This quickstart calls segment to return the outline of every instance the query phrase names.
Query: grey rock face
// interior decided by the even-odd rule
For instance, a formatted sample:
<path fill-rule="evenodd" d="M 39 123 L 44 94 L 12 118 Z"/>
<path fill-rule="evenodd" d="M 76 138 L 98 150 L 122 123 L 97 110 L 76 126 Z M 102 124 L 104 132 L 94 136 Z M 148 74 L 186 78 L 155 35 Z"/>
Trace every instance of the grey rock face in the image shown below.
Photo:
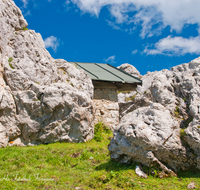
<path fill-rule="evenodd" d="M 126 72 L 136 77 L 141 78 L 140 72 L 132 65 L 128 64 L 129 63 L 125 63 L 123 64 L 118 67 L 117 68 Z"/>
<path fill-rule="evenodd" d="M 147 176 L 141 169 L 139 165 L 137 165 L 135 171 L 135 172 L 138 176 L 143 178 L 147 178 Z"/>
<path fill-rule="evenodd" d="M 190 189 L 196 189 L 195 183 L 194 182 L 190 182 L 192 183 L 188 184 L 187 188 Z"/>
<path fill-rule="evenodd" d="M 164 70 L 157 72 L 148 73 L 142 77 L 143 85 L 137 87 L 137 92 L 130 92 L 123 94 L 119 94 L 120 98 L 119 100 L 121 121 L 114 133 L 113 139 L 110 141 L 109 150 L 112 158 L 123 163 L 125 158 L 126 162 L 135 161 L 140 162 L 143 164 L 150 167 L 153 165 L 169 174 L 172 170 L 176 172 L 181 169 L 186 170 L 193 166 L 200 170 L 200 85 L 200 58 L 197 58 L 189 63 L 176 66 L 170 70 Z"/>
<path fill-rule="evenodd" d="M 109 150 L 111 154 L 111 158 L 118 160 L 123 160 L 123 155 L 127 155 L 129 158 L 148 166 L 156 165 L 160 169 L 164 170 L 166 172 L 170 173 L 171 171 L 168 167 L 161 163 L 161 159 L 164 163 L 168 163 L 168 166 L 176 171 L 181 168 L 181 169 L 185 169 L 185 164 L 183 164 L 186 159 L 184 156 L 187 150 L 181 145 L 180 134 L 180 130 L 178 126 L 178 122 L 170 116 L 170 112 L 161 105 L 157 103 L 153 103 L 150 107 L 143 107 L 131 112 L 123 117 L 117 129 L 114 133 L 114 135 L 109 146 Z"/>
<path fill-rule="evenodd" d="M 48 51 L 44 48 L 44 44 L 41 35 L 32 30 L 26 30 L 27 24 L 19 9 L 12 0 L 0 1 L 0 85 L 0 147 L 10 145 L 30 145 L 44 143 L 49 143 L 59 141 L 63 141 L 84 142 L 93 138 L 93 103 L 91 99 L 93 96 L 93 86 L 89 76 L 82 71 L 75 68 L 75 66 L 70 64 L 64 60 L 56 60 L 52 58 Z"/>

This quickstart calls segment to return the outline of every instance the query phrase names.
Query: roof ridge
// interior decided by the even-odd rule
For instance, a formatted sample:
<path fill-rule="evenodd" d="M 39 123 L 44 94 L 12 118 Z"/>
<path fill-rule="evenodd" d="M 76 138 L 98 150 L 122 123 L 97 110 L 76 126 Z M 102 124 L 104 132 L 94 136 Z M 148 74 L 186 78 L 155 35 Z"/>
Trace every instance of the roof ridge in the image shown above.
<path fill-rule="evenodd" d="M 96 65 L 110 73 L 118 78 L 119 78 L 123 81 L 125 80 L 112 72 L 100 66 L 99 64 L 95 63 L 95 65 Z M 108 64 L 107 63 L 107 65 L 108 65 Z"/>
<path fill-rule="evenodd" d="M 139 80 L 141 82 L 143 81 L 137 77 L 134 76 L 120 69 L 118 69 L 118 68 L 111 65 L 107 63 L 107 65 L 108 65 L 123 73 L 129 75 L 129 76 L 134 78 L 135 79 Z"/>
<path fill-rule="evenodd" d="M 126 72 L 122 70 L 121 70 L 114 66 L 107 63 L 97 63 L 75 62 L 68 62 L 70 63 L 78 66 L 78 69 L 82 69 L 89 75 L 92 80 L 106 81 L 115 82 L 134 84 L 142 84 L 142 80 L 134 76 L 133 76 Z"/>

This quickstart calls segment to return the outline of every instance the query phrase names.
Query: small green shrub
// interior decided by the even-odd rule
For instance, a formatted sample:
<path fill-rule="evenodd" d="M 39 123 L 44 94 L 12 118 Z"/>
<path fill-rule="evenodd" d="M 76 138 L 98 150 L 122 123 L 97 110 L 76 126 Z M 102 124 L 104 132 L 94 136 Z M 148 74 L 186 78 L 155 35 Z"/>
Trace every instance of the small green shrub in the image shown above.
<path fill-rule="evenodd" d="M 15 67 L 10 63 L 14 60 L 13 59 L 11 56 L 8 60 L 10 68 L 15 69 Z"/>
<path fill-rule="evenodd" d="M 185 129 L 180 129 L 180 136 L 182 139 L 185 135 L 186 137 L 186 134 L 184 130 Z"/>
<path fill-rule="evenodd" d="M 110 134 L 111 134 L 111 130 L 102 122 L 100 122 L 96 124 L 94 128 L 94 140 L 98 142 L 101 142 L 103 139 L 103 133 Z"/>
<path fill-rule="evenodd" d="M 11 57 L 9 57 L 8 61 L 9 63 L 13 61 L 13 58 Z"/>
<path fill-rule="evenodd" d="M 200 128 L 200 126 L 198 126 L 196 127 Z"/>
<path fill-rule="evenodd" d="M 15 69 L 15 67 L 13 67 L 13 65 L 11 63 L 13 60 L 12 56 L 11 58 L 10 56 L 8 60 L 9 64 L 9 65 L 11 69 Z"/>
<path fill-rule="evenodd" d="M 126 96 L 125 100 L 126 102 L 131 101 L 133 101 L 134 103 L 135 99 L 135 98 L 137 94 L 134 94 L 134 95 L 128 98 Z"/>
<path fill-rule="evenodd" d="M 15 69 L 15 66 L 14 68 L 10 62 L 9 65 L 11 68 L 11 69 Z"/>
<path fill-rule="evenodd" d="M 23 30 L 28 30 L 28 28 L 27 27 L 23 27 L 22 31 Z"/>
<path fill-rule="evenodd" d="M 176 106 L 174 113 L 175 117 L 180 118 L 180 111 L 178 106 Z"/>

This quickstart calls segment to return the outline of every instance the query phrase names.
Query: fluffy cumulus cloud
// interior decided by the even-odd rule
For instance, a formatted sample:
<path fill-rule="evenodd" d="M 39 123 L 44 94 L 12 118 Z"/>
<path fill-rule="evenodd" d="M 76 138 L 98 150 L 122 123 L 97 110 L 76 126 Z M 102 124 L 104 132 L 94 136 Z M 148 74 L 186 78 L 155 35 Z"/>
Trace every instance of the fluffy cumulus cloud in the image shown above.
<path fill-rule="evenodd" d="M 181 37 L 173 37 L 169 36 L 166 38 L 162 39 L 153 46 L 155 47 L 147 47 L 145 48 L 144 53 L 153 55 L 157 54 L 172 55 L 183 55 L 187 53 L 194 54 L 200 54 L 200 37 L 190 37 L 189 39 Z"/>
<path fill-rule="evenodd" d="M 98 17 L 100 12 L 103 7 L 108 9 L 111 15 L 110 21 L 107 20 L 108 24 L 115 29 L 121 30 L 120 25 L 127 26 L 128 29 L 129 27 L 130 33 L 138 27 L 140 30 L 140 34 L 141 38 L 150 37 L 156 35 L 156 36 L 160 35 L 165 28 L 169 27 L 171 32 L 176 31 L 174 32 L 180 33 L 184 27 L 194 24 L 197 26 L 196 28 L 199 34 L 199 37 L 182 38 L 184 37 L 175 37 L 169 36 L 160 40 L 156 44 L 146 47 L 144 52 L 151 55 L 159 54 L 172 55 L 183 55 L 187 53 L 193 53 L 197 54 L 200 53 L 200 13 L 199 9 L 200 5 L 200 0 L 66 0 L 74 4 L 84 13 L 89 13 Z M 133 51 L 132 54 L 136 53 L 138 52 Z"/>
<path fill-rule="evenodd" d="M 126 23 L 127 25 L 131 24 L 142 26 L 141 37 L 151 36 L 160 33 L 165 26 L 170 26 L 171 30 L 176 30 L 174 31 L 180 32 L 185 24 L 198 24 L 200 27 L 200 10 L 199 12 L 200 0 L 71 0 L 71 2 L 75 4 L 84 12 L 90 13 L 94 15 L 98 16 L 102 8 L 105 7 L 109 10 L 116 23 Z"/>
<path fill-rule="evenodd" d="M 111 56 L 106 59 L 104 59 L 105 62 L 110 63 L 115 63 L 115 60 L 116 56 L 114 55 L 112 56 Z"/>
<path fill-rule="evenodd" d="M 52 48 L 56 53 L 57 48 L 59 45 L 59 39 L 58 41 L 57 37 L 51 36 L 49 37 L 44 40 L 45 48 Z"/>

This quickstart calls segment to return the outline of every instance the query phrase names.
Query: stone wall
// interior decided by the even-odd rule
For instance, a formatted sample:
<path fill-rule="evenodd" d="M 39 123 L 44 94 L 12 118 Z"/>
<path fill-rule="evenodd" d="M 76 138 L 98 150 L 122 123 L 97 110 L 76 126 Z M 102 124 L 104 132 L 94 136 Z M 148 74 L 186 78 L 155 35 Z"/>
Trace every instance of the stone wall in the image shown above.
<path fill-rule="evenodd" d="M 112 129 L 113 131 L 116 125 L 117 126 L 119 123 L 119 108 L 117 96 L 117 90 L 115 89 L 111 89 L 107 88 L 109 89 L 95 89 L 94 92 L 94 99 L 93 99 L 96 110 L 95 116 L 94 123 L 95 124 L 99 122 L 102 122 Z"/>
<path fill-rule="evenodd" d="M 103 100 L 101 99 L 108 100 L 115 102 L 118 102 L 117 91 L 117 89 L 113 88 L 97 88 L 99 89 L 94 89 L 94 95 L 93 99 L 98 100 Z"/>

